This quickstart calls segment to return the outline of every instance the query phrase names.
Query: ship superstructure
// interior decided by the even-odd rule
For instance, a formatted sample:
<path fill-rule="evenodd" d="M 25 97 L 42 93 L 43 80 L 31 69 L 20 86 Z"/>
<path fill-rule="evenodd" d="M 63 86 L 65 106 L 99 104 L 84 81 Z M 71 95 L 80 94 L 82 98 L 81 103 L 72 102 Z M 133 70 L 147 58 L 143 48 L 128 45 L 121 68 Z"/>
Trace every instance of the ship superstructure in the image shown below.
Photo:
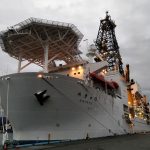
<path fill-rule="evenodd" d="M 149 112 L 148 103 L 145 96 L 142 95 L 136 88 L 134 81 L 130 79 L 129 66 L 126 67 L 126 71 L 123 70 L 122 61 L 119 50 L 114 31 L 115 25 L 107 13 L 105 19 L 101 20 L 100 28 L 98 34 L 96 42 L 97 50 L 95 53 L 95 63 L 90 63 L 83 60 L 80 56 L 80 52 L 78 46 L 83 36 L 79 30 L 74 25 L 46 20 L 31 18 L 12 27 L 0 34 L 0 43 L 3 50 L 13 57 L 19 60 L 18 67 L 18 73 L 0 77 L 0 87 L 1 105 L 4 110 L 6 116 L 9 120 L 13 129 L 13 139 L 19 141 L 34 140 L 32 141 L 43 140 L 70 140 L 108 136 L 139 132 L 143 131 L 145 132 L 150 130 L 149 121 Z M 31 63 L 35 63 L 43 68 L 43 72 L 21 73 L 19 72 Z M 20 64 L 27 59 L 28 63 L 23 66 Z M 56 61 L 63 61 L 63 63 L 57 64 Z"/>
<path fill-rule="evenodd" d="M 1 46 L 3 51 L 4 51 L 14 58 L 19 60 L 18 68 L 18 72 L 19 72 L 26 67 L 32 63 L 33 63 L 43 68 L 45 72 L 48 72 L 50 67 L 51 68 L 55 67 L 55 63 L 54 60 L 62 60 L 69 64 L 71 63 L 75 63 L 81 61 L 81 59 L 79 55 L 81 53 L 78 49 L 78 45 L 80 42 L 83 36 L 81 32 L 72 24 L 62 23 L 63 22 L 50 21 L 42 19 L 32 18 L 30 18 L 16 25 L 11 27 L 6 31 L 1 32 Z M 21 63 L 26 60 L 29 62 L 21 67 Z"/>

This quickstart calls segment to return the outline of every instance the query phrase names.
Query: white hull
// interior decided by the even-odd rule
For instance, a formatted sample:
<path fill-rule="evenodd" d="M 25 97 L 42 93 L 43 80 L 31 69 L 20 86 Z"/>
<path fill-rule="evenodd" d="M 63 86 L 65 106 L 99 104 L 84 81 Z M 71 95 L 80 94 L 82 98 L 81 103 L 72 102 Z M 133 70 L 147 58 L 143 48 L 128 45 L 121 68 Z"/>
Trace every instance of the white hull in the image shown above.
<path fill-rule="evenodd" d="M 110 136 L 117 134 L 124 134 L 136 132 L 143 132 L 150 131 L 150 126 L 146 124 L 145 120 L 138 120 L 133 121 L 134 125 L 133 127 L 127 124 L 123 116 L 124 113 L 123 108 L 123 104 L 127 104 L 127 97 L 126 88 L 121 80 L 119 84 L 121 86 L 122 94 L 122 99 L 118 98 L 119 97 L 114 98 L 110 95 L 105 92 L 81 83 L 81 80 L 74 78 L 62 75 L 54 74 L 48 74 L 45 76 L 50 76 L 50 78 L 45 80 L 37 78 L 37 73 L 23 73 L 19 74 L 15 74 L 9 75 L 10 79 L 6 80 L 6 76 L 1 78 L 0 83 L 0 94 L 2 102 L 2 106 L 6 114 L 8 106 L 8 117 L 12 125 L 13 129 L 13 140 L 50 140 L 81 139 L 86 138 L 87 134 L 91 138 L 95 137 Z M 43 106 L 39 104 L 34 94 L 43 90 L 47 90 L 47 94 L 51 97 L 45 102 Z M 121 77 L 119 75 L 115 75 L 115 81 Z M 7 90 L 9 85 L 9 91 Z M 8 99 L 6 98 L 8 93 Z"/>

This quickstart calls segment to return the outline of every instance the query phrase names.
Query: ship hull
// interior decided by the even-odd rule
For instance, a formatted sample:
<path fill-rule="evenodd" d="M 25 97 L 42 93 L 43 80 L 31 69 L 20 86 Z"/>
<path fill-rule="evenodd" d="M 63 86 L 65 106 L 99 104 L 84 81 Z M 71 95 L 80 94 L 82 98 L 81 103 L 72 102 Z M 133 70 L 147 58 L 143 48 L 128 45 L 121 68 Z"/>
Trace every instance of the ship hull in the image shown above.
<path fill-rule="evenodd" d="M 150 130 L 150 126 L 147 125 L 146 122 L 135 121 L 133 127 L 127 124 L 123 116 L 123 105 L 125 100 L 119 98 L 115 98 L 107 94 L 107 92 L 85 84 L 82 80 L 62 75 L 56 74 L 44 74 L 44 78 L 38 78 L 36 73 L 21 73 L 19 74 L 14 74 L 7 76 L 1 77 L 0 82 L 0 94 L 3 108 L 10 121 L 13 128 L 13 139 L 16 140 L 66 140 L 83 139 L 87 137 L 93 138 L 94 137 L 110 136 L 138 132 L 145 132 Z M 43 102 L 43 105 L 40 104 L 35 95 L 37 93 L 46 90 L 46 94 L 50 96 L 47 100 Z"/>

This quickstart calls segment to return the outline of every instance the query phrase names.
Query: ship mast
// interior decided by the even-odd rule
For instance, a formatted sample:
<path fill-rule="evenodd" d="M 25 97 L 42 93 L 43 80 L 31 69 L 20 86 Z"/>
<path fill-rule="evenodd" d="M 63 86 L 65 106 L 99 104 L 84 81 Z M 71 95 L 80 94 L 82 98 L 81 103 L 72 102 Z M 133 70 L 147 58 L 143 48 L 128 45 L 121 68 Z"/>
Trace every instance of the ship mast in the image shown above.
<path fill-rule="evenodd" d="M 100 20 L 100 24 L 98 33 L 97 38 L 95 44 L 102 58 L 108 62 L 108 70 L 110 71 L 118 69 L 120 73 L 120 74 L 124 76 L 124 73 L 122 59 L 120 55 L 119 48 L 116 38 L 115 33 L 115 29 L 116 25 L 115 24 L 113 20 L 112 22 L 110 15 L 108 15 L 108 11 L 107 10 L 105 19 Z"/>

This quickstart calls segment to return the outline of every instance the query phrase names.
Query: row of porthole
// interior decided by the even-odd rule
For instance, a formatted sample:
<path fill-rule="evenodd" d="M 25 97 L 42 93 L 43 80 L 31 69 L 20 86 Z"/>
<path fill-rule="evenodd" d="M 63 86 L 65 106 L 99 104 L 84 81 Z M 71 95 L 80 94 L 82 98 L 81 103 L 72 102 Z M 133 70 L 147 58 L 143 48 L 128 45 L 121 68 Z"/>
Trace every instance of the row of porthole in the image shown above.
<path fill-rule="evenodd" d="M 80 102 L 86 103 L 92 105 L 92 102 L 83 100 L 80 99 Z"/>
<path fill-rule="evenodd" d="M 111 91 L 110 92 L 108 89 L 107 94 L 113 96 L 111 97 L 115 97 L 115 93 Z M 104 91 L 106 94 L 106 90 L 103 89 L 103 90 L 97 87 L 95 88 L 99 91 Z"/>
<path fill-rule="evenodd" d="M 74 73 L 74 75 L 79 74 L 81 73 L 79 71 L 78 73 Z M 69 76 L 69 74 L 66 75 Z"/>
<path fill-rule="evenodd" d="M 86 97 L 89 95 L 85 94 L 84 98 L 88 98 Z M 81 96 L 81 92 L 79 92 L 78 95 Z M 89 98 L 92 99 L 92 97 Z"/>
<path fill-rule="evenodd" d="M 86 97 L 89 95 L 85 94 L 84 98 L 88 98 Z M 94 97 L 94 100 L 97 101 L 97 97 Z M 79 92 L 78 95 L 81 96 L 81 92 Z M 90 100 L 93 98 L 91 95 Z"/>
<path fill-rule="evenodd" d="M 74 75 L 79 74 L 81 73 L 79 71 L 78 73 L 74 73 Z"/>

